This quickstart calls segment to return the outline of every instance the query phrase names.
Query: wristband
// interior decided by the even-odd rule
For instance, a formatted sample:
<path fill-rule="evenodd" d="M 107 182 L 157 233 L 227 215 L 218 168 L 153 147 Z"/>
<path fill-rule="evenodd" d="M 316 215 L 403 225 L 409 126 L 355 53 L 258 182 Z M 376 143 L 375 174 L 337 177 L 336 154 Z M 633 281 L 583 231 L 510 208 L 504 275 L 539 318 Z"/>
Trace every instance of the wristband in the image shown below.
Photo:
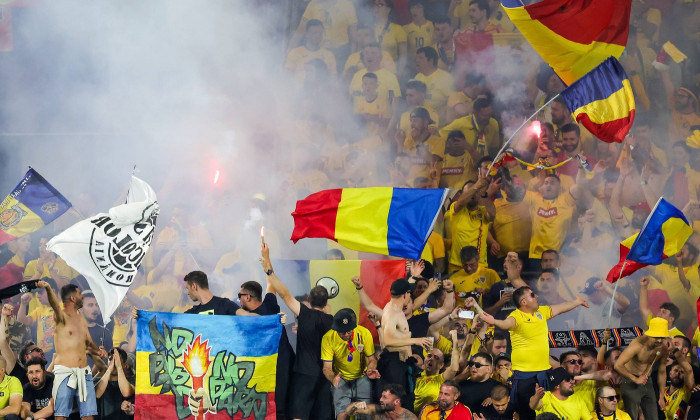
<path fill-rule="evenodd" d="M 362 290 L 363 288 L 363 286 L 359 287 L 360 288 L 356 287 L 356 290 Z"/>
<path fill-rule="evenodd" d="M 449 290 L 445 289 L 445 292 L 449 293 L 453 293 L 454 291 L 454 289 Z"/>

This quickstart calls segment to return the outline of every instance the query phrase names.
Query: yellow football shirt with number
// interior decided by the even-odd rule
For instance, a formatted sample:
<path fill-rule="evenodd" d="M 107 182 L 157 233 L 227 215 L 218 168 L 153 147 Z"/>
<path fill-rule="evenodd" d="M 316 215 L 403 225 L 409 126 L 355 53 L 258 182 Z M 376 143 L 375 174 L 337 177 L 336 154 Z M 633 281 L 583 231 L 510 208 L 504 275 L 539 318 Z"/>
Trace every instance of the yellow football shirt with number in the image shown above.
<path fill-rule="evenodd" d="M 409 24 L 402 26 L 407 36 L 407 46 L 408 52 L 412 58 L 416 55 L 416 51 L 421 48 L 432 45 L 434 37 L 434 26 L 432 22 L 426 20 L 426 23 L 419 26 L 412 22 Z"/>
<path fill-rule="evenodd" d="M 510 334 L 512 346 L 512 351 L 511 358 L 513 371 L 534 372 L 547 370 L 551 368 L 549 361 L 549 344 L 547 320 L 552 319 L 552 311 L 550 306 L 541 306 L 533 314 L 529 314 L 517 309 L 507 315 L 515 320 L 515 327 L 510 330 Z"/>
<path fill-rule="evenodd" d="M 340 373 L 342 378 L 349 381 L 357 379 L 363 376 L 367 368 L 367 364 L 362 365 L 361 357 L 361 353 L 368 357 L 374 355 L 375 351 L 372 335 L 369 330 L 361 326 L 357 326 L 351 339 L 353 346 L 356 350 L 352 352 L 352 360 L 348 360 L 349 356 L 351 352 L 348 345 L 348 341 L 343 340 L 335 330 L 330 330 L 323 336 L 321 346 L 321 361 L 329 361 L 333 363 L 334 372 Z"/>

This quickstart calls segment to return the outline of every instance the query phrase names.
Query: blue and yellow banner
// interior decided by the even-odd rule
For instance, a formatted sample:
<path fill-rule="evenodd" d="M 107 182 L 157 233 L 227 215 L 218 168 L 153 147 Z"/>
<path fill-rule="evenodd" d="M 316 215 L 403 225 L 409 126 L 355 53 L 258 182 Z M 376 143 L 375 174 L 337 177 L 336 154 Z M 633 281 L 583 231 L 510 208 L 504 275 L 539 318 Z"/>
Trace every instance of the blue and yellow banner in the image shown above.
<path fill-rule="evenodd" d="M 23 178 L 11 193 L 5 198 L 0 206 L 0 245 L 38 230 L 50 223 L 68 210 L 72 204 L 31 167 Z"/>
<path fill-rule="evenodd" d="M 139 420 L 228 419 L 274 419 L 276 410 L 275 403 L 275 382 L 278 347 L 282 329 L 279 315 L 269 316 L 234 316 L 202 315 L 140 311 L 137 323 L 136 376 L 136 404 L 135 419 Z"/>

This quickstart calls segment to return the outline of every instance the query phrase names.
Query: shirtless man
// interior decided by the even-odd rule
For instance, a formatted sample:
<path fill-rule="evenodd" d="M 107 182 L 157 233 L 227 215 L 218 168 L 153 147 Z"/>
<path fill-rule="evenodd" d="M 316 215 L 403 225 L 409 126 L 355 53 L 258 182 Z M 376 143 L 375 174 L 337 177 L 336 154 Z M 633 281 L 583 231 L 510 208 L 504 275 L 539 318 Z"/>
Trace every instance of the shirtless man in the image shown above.
<path fill-rule="evenodd" d="M 61 288 L 61 299 L 63 303 L 63 308 L 49 283 L 40 280 L 36 285 L 46 290 L 49 302 L 54 311 L 54 315 L 56 324 L 54 336 L 55 353 L 53 372 L 55 376 L 52 394 L 55 402 L 55 419 L 60 420 L 67 419 L 71 414 L 75 397 L 79 397 L 79 407 L 81 419 L 92 420 L 97 414 L 96 399 L 92 376 L 87 361 L 86 353 L 89 352 L 98 367 L 105 365 L 100 358 L 100 351 L 90 337 L 86 320 L 78 311 L 82 306 L 82 294 L 76 285 L 69 284 Z"/>
<path fill-rule="evenodd" d="M 383 309 L 380 332 L 385 351 L 381 356 L 378 366 L 379 372 L 384 383 L 389 384 L 393 383 L 402 385 L 405 389 L 409 389 L 409 363 L 414 363 L 413 359 L 408 360 L 412 353 L 411 346 L 416 345 L 429 349 L 432 347 L 432 340 L 427 337 L 412 338 L 408 323 L 405 317 L 403 310 L 411 298 L 411 287 L 407 279 L 398 279 L 392 283 L 390 290 L 391 299 Z M 413 394 L 408 394 L 402 401 L 402 406 L 410 411 L 413 407 Z"/>
<path fill-rule="evenodd" d="M 667 341 L 669 336 L 667 320 L 657 317 L 650 320 L 649 329 L 641 336 L 633 340 L 630 344 L 620 355 L 614 366 L 615 370 L 623 376 L 621 387 L 622 398 L 625 403 L 625 409 L 632 419 L 637 419 L 640 406 L 644 414 L 644 418 L 648 420 L 658 420 L 656 402 L 663 408 L 665 404 L 663 394 L 657 399 L 652 382 L 649 377 L 655 362 L 659 361 L 658 372 L 658 384 L 666 384 L 666 368 L 668 353 Z"/>

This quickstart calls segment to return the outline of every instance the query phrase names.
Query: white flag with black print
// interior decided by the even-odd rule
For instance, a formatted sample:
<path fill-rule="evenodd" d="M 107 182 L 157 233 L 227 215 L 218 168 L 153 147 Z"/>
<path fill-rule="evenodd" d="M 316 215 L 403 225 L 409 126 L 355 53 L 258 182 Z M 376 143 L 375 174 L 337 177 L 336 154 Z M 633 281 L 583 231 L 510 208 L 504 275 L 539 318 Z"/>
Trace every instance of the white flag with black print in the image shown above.
<path fill-rule="evenodd" d="M 101 213 L 79 222 L 53 238 L 47 243 L 47 249 L 57 254 L 70 266 L 86 278 L 100 308 L 105 325 L 125 296 L 152 241 L 159 208 L 154 190 L 144 181 L 132 175 L 126 203 L 112 208 L 106 213 Z"/>

